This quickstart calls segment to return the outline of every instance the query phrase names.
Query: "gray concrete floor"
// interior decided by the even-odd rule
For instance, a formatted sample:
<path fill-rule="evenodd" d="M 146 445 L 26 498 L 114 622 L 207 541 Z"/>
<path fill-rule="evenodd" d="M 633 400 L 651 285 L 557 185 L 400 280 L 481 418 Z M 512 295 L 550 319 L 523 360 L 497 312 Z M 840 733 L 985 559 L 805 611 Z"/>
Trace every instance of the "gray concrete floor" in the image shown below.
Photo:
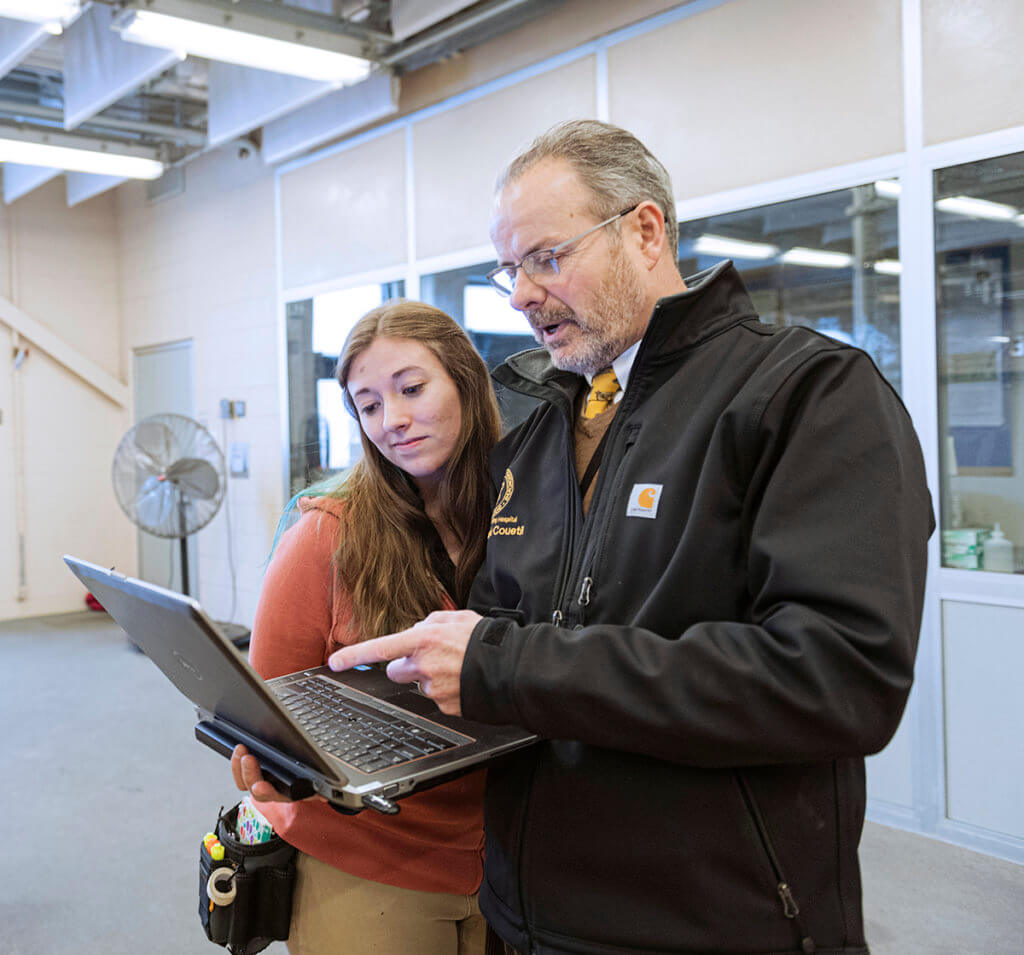
<path fill-rule="evenodd" d="M 0 623 L 0 816 L 5 824 L 0 882 L 0 951 L 6 955 L 151 953 L 177 955 L 218 951 L 203 936 L 197 916 L 198 843 L 212 826 L 219 807 L 237 799 L 226 761 L 193 741 L 193 710 L 144 655 L 135 652 L 105 614 L 83 613 Z M 870 823 L 862 844 L 868 938 L 876 955 L 1024 955 L 1024 867 Z M 268 955 L 285 955 L 283 944 L 267 948 Z"/>

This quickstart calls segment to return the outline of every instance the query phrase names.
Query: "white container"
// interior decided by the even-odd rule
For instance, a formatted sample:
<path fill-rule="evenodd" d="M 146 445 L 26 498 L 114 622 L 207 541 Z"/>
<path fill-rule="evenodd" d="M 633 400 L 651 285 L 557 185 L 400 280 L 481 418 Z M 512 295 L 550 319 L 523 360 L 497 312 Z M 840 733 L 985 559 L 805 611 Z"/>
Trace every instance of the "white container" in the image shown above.
<path fill-rule="evenodd" d="M 984 571 L 1014 572 L 1013 543 L 1002 533 L 999 523 L 996 523 L 992 534 L 984 541 L 982 558 Z"/>

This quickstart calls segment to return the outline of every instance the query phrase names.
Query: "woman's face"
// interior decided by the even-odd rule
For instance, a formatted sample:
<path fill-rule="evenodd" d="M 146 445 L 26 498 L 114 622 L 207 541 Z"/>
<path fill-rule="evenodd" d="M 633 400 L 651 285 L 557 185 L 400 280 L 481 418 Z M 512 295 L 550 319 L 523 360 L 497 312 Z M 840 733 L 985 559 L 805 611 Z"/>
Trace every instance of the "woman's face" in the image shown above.
<path fill-rule="evenodd" d="M 434 353 L 424 345 L 414 340 L 379 337 L 351 363 L 347 387 L 366 435 L 385 458 L 410 475 L 422 493 L 436 486 L 456 446 L 461 428 L 461 404 L 456 385 Z"/>

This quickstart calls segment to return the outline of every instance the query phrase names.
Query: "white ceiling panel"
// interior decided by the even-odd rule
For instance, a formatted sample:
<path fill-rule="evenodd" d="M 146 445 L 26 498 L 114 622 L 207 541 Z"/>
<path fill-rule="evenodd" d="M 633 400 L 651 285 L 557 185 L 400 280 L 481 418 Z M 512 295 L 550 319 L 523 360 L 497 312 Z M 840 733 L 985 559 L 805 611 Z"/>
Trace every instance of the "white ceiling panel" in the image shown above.
<path fill-rule="evenodd" d="M 211 146 L 217 146 L 247 133 L 327 94 L 334 88 L 330 83 L 313 81 L 283 74 L 211 61 L 208 73 L 208 141 Z"/>
<path fill-rule="evenodd" d="M 124 42 L 111 27 L 116 8 L 94 4 L 69 26 L 64 35 L 64 124 L 66 129 L 73 129 L 181 60 L 176 52 Z"/>
<path fill-rule="evenodd" d="M 67 205 L 70 207 L 87 200 L 116 187 L 127 180 L 123 177 L 74 172 L 67 172 L 66 177 L 66 185 Z"/>
<path fill-rule="evenodd" d="M 45 29 L 42 24 L 4 18 L 0 18 L 0 76 L 4 76 L 34 50 L 48 39 L 50 35 Z"/>
<path fill-rule="evenodd" d="M 474 5 L 475 0 L 392 0 L 391 19 L 392 31 L 396 41 L 401 41 L 465 9 Z"/>
<path fill-rule="evenodd" d="M 3 185 L 4 203 L 10 204 L 25 195 L 52 179 L 61 174 L 63 170 L 55 168 L 27 165 L 7 162 L 3 164 Z"/>
<path fill-rule="evenodd" d="M 342 136 L 370 123 L 394 114 L 398 108 L 399 80 L 388 72 L 377 72 L 361 83 L 332 92 L 312 103 L 264 126 L 262 144 L 262 156 L 266 163 L 277 163 L 309 151 L 326 142 Z"/>

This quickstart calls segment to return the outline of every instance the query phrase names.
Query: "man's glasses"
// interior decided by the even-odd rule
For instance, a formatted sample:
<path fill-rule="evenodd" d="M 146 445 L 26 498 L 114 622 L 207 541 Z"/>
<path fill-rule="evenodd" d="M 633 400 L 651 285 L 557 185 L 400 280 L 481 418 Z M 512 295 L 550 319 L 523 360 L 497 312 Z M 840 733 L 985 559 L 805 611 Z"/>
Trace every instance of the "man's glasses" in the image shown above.
<path fill-rule="evenodd" d="M 511 295 L 514 290 L 518 270 L 521 269 L 532 280 L 542 282 L 559 274 L 559 260 L 571 251 L 569 247 L 586 237 L 634 211 L 642 203 L 638 202 L 631 207 L 601 222 L 580 234 L 561 243 L 552 248 L 534 251 L 528 254 L 516 265 L 500 266 L 487 274 L 487 278 L 492 287 L 505 296 Z"/>

